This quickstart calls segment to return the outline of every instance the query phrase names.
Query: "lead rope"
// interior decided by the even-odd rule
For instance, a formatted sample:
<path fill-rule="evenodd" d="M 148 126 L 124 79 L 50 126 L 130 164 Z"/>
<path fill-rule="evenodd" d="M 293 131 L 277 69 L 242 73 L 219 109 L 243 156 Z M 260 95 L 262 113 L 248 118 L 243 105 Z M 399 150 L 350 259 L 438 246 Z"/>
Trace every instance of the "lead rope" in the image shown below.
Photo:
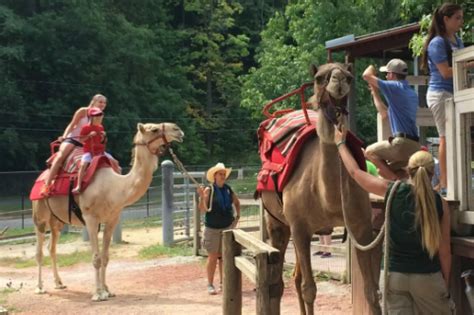
<path fill-rule="evenodd" d="M 201 185 L 203 184 L 198 182 L 197 183 L 196 179 L 189 174 L 182 163 L 178 158 L 173 151 L 171 147 L 169 147 L 168 150 L 179 171 L 191 180 L 196 186 L 197 187 Z M 212 202 L 214 193 L 214 189 L 212 184 L 210 187 L 211 191 L 209 202 L 210 206 L 211 207 L 206 210 L 208 212 L 212 211 Z"/>
<path fill-rule="evenodd" d="M 364 246 L 359 244 L 353 234 L 348 225 L 346 225 L 346 229 L 353 243 L 356 248 L 362 251 L 367 251 L 372 249 L 379 243 L 384 235 L 384 274 L 383 272 L 384 285 L 382 298 L 383 310 L 383 314 L 388 314 L 387 305 L 388 281 L 388 275 L 390 232 L 390 219 L 389 221 L 390 210 L 393 198 L 401 182 L 399 179 L 393 185 L 388 196 L 385 208 L 385 218 L 384 223 L 381 228 L 376 238 L 369 244 Z M 344 205 L 344 196 L 341 188 L 341 203 L 344 220 L 344 222 L 348 222 L 346 219 L 346 208 Z M 344 167 L 341 160 L 340 167 L 340 182 L 342 186 L 342 167 Z"/>
<path fill-rule="evenodd" d="M 383 313 L 388 314 L 387 302 L 388 284 L 389 255 L 390 243 L 390 219 L 389 217 L 392 200 L 401 182 L 400 180 L 397 180 L 392 187 L 387 202 L 385 212 L 385 220 L 384 222 L 385 228 L 384 261 L 383 259 L 384 265 L 384 272 L 383 274 L 384 278 L 383 301 Z"/>

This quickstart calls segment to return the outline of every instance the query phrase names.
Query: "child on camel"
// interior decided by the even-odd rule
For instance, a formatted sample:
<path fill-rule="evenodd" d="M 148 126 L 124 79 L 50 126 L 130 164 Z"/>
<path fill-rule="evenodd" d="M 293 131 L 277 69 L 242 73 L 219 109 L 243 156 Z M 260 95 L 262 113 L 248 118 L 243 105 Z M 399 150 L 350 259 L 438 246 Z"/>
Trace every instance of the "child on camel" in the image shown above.
<path fill-rule="evenodd" d="M 105 151 L 106 139 L 106 134 L 102 125 L 103 115 L 103 110 L 93 107 L 88 109 L 87 113 L 90 118 L 90 123 L 82 127 L 80 133 L 80 140 L 83 144 L 83 149 L 84 153 L 81 160 L 81 165 L 78 173 L 77 186 L 71 191 L 75 194 L 81 193 L 81 185 L 86 170 L 94 156 L 104 155 L 113 161 L 113 157 Z"/>
<path fill-rule="evenodd" d="M 60 169 L 70 153 L 77 147 L 82 147 L 82 144 L 79 140 L 80 131 L 82 127 L 90 122 L 90 117 L 87 116 L 88 109 L 96 107 L 104 111 L 107 105 L 107 100 L 105 96 L 101 94 L 96 94 L 91 100 L 89 106 L 80 107 L 75 113 L 71 121 L 66 128 L 62 136 L 58 137 L 58 140 L 61 144 L 51 166 L 49 173 L 46 178 L 44 186 L 42 187 L 41 194 L 46 197 L 49 196 L 54 186 L 54 180 Z"/>

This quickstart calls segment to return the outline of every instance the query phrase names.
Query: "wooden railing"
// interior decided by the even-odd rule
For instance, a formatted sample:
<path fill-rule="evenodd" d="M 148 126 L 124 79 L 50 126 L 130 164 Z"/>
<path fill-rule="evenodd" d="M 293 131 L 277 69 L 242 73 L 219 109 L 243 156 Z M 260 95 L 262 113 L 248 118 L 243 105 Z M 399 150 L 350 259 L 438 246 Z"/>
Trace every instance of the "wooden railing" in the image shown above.
<path fill-rule="evenodd" d="M 242 230 L 237 229 L 224 231 L 223 236 L 223 314 L 230 315 L 242 315 L 242 272 L 256 287 L 256 314 L 261 315 L 276 315 L 280 314 L 281 280 L 282 278 L 280 261 L 282 258 L 278 250 L 263 242 L 253 237 Z M 242 247 L 251 251 L 251 255 L 255 260 L 255 264 L 248 258 L 242 255 Z"/>

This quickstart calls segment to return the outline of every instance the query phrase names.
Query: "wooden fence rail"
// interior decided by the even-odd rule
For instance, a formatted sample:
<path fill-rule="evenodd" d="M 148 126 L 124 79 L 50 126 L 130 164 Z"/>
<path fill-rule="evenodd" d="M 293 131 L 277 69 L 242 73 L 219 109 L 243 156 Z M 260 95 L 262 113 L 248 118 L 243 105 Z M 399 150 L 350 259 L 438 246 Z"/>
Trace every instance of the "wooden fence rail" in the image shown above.
<path fill-rule="evenodd" d="M 224 273 L 223 286 L 223 314 L 230 315 L 242 315 L 242 273 L 248 277 L 252 283 L 256 285 L 256 314 L 261 315 L 276 315 L 280 314 L 280 291 L 278 286 L 281 281 L 281 270 L 278 266 L 282 258 L 279 251 L 267 244 L 253 237 L 244 231 L 239 229 L 229 230 L 223 232 L 223 269 Z M 242 256 L 242 246 L 251 252 L 251 256 L 255 258 L 255 264 L 245 256 Z"/>

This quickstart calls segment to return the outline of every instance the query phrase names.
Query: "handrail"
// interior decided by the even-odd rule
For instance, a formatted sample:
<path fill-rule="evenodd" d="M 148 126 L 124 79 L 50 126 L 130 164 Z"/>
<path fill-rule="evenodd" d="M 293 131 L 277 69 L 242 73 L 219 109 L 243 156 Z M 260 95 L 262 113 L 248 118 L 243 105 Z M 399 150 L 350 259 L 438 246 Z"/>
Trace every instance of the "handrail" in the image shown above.
<path fill-rule="evenodd" d="M 271 101 L 264 106 L 262 113 L 268 118 L 275 118 L 280 115 L 283 115 L 290 112 L 294 111 L 294 109 L 288 109 L 278 110 L 273 113 L 269 112 L 270 108 L 275 104 L 284 100 L 296 94 L 300 94 L 301 107 L 304 113 L 307 123 L 311 124 L 309 117 L 307 113 L 307 103 L 305 99 L 304 93 L 306 89 L 314 84 L 313 82 L 307 82 L 302 85 L 298 88 L 294 90 Z"/>

